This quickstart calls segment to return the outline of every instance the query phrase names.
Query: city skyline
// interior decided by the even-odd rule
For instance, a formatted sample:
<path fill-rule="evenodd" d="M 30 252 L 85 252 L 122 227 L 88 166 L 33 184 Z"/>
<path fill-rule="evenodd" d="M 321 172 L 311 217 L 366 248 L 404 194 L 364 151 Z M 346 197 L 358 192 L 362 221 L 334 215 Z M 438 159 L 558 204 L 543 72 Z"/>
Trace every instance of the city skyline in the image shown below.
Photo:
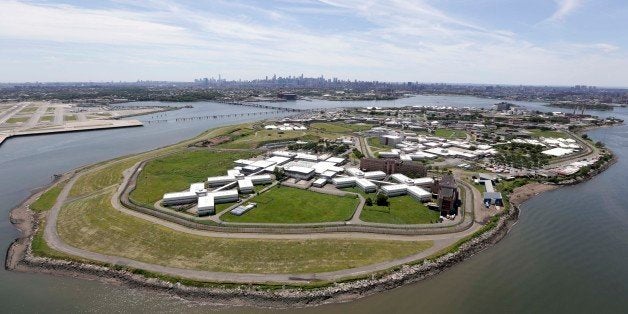
<path fill-rule="evenodd" d="M 138 80 L 191 81 L 197 78 L 221 75 L 228 80 L 263 78 L 275 72 L 278 76 L 299 75 L 368 81 L 563 86 L 582 85 L 628 87 L 628 59 L 625 51 L 628 43 L 622 32 L 628 25 L 628 6 L 617 1 L 558 0 L 554 1 L 391 1 L 271 1 L 260 3 L 252 1 L 216 1 L 200 4 L 189 1 L 142 1 L 124 0 L 89 2 L 76 1 L 11 1 L 0 2 L 0 68 L 0 82 L 95 81 L 134 81 Z"/>

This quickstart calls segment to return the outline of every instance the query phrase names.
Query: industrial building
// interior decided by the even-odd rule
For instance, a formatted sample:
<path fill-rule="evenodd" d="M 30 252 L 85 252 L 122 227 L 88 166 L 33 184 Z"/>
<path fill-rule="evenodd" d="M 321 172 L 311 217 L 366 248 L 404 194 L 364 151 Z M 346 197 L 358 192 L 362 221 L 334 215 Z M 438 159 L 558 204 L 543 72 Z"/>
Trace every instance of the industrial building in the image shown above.
<path fill-rule="evenodd" d="M 315 169 L 306 167 L 296 166 L 291 166 L 284 169 L 285 174 L 290 177 L 300 180 L 309 180 L 313 178 L 315 174 L 316 174 Z"/>
<path fill-rule="evenodd" d="M 377 191 L 377 187 L 375 184 L 368 180 L 363 178 L 359 178 L 355 180 L 355 184 L 366 193 L 370 193 L 375 192 Z"/>

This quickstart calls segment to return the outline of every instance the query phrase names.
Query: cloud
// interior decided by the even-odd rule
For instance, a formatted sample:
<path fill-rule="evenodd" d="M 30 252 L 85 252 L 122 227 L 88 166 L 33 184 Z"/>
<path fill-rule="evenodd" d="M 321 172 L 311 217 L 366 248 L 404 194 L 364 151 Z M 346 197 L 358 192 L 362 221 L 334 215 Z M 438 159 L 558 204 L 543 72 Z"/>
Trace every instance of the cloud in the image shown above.
<path fill-rule="evenodd" d="M 8 0 L 0 3 L 0 81 L 55 79 L 59 80 L 133 80 L 137 79 L 190 80 L 196 77 L 221 74 L 230 78 L 258 78 L 268 74 L 291 75 L 303 73 L 315 76 L 321 75 L 370 80 L 493 83 L 558 82 L 595 76 L 573 73 L 578 69 L 597 72 L 591 61 L 614 65 L 607 73 L 617 72 L 617 79 L 628 77 L 616 69 L 628 68 L 628 58 L 622 59 L 620 47 L 610 43 L 564 42 L 539 44 L 521 37 L 515 32 L 468 21 L 422 1 L 386 0 L 310 0 L 266 2 L 262 3 L 219 0 L 185 5 L 173 0 L 114 0 L 111 6 L 89 7 Z M 316 12 L 316 19 L 308 20 L 307 13 Z M 10 63 L 2 60 L 13 60 L 11 67 L 2 67 Z M 578 83 L 593 83 L 585 80 Z"/>
<path fill-rule="evenodd" d="M 575 10 L 582 6 L 584 2 L 583 0 L 554 0 L 558 6 L 556 10 L 548 20 L 554 22 L 564 21 L 568 15 L 572 14 Z"/>

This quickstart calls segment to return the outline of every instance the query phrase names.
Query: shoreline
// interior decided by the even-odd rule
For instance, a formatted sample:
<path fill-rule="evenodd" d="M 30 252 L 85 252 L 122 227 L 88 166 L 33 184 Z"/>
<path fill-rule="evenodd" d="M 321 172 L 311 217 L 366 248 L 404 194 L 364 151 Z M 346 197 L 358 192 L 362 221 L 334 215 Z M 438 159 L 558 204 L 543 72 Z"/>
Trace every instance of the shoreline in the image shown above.
<path fill-rule="evenodd" d="M 197 302 L 219 306 L 243 306 L 267 308 L 297 308 L 347 302 L 429 278 L 466 260 L 495 244 L 505 237 L 518 220 L 521 204 L 533 197 L 547 191 L 553 190 L 565 185 L 553 185 L 538 183 L 529 183 L 514 190 L 510 197 L 511 210 L 499 216 L 489 230 L 480 229 L 469 239 L 463 239 L 455 252 L 447 253 L 432 259 L 428 258 L 415 261 L 414 264 L 405 265 L 370 275 L 370 278 L 354 279 L 313 288 L 294 288 L 264 289 L 256 285 L 248 285 L 224 283 L 213 283 L 211 287 L 188 286 L 156 278 L 153 274 L 117 266 L 99 264 L 94 261 L 83 262 L 34 256 L 32 252 L 32 240 L 40 225 L 41 214 L 32 211 L 27 207 L 42 194 L 54 185 L 84 166 L 64 173 L 61 178 L 38 190 L 10 212 L 10 221 L 20 231 L 21 236 L 12 242 L 6 254 L 5 269 L 23 272 L 31 272 L 93 280 L 105 283 L 113 283 Z M 599 168 L 569 185 L 584 182 L 604 171 L 617 161 L 617 157 L 613 154 L 613 158 Z"/>

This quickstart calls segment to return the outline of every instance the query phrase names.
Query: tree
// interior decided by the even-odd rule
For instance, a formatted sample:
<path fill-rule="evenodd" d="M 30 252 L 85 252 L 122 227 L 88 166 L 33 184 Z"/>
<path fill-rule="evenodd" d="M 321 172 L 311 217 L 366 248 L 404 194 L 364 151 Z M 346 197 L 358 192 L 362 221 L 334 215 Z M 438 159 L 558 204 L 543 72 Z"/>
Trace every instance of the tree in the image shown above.
<path fill-rule="evenodd" d="M 282 181 L 284 179 L 285 175 L 284 171 L 283 169 L 279 167 L 275 167 L 273 174 L 274 174 L 277 181 Z"/>
<path fill-rule="evenodd" d="M 388 204 L 388 198 L 386 195 L 379 193 L 381 194 L 377 194 L 376 203 L 379 206 L 387 206 Z"/>
<path fill-rule="evenodd" d="M 373 202 L 371 198 L 369 197 L 367 197 L 365 201 L 365 205 L 368 206 L 372 206 L 373 204 Z"/>

